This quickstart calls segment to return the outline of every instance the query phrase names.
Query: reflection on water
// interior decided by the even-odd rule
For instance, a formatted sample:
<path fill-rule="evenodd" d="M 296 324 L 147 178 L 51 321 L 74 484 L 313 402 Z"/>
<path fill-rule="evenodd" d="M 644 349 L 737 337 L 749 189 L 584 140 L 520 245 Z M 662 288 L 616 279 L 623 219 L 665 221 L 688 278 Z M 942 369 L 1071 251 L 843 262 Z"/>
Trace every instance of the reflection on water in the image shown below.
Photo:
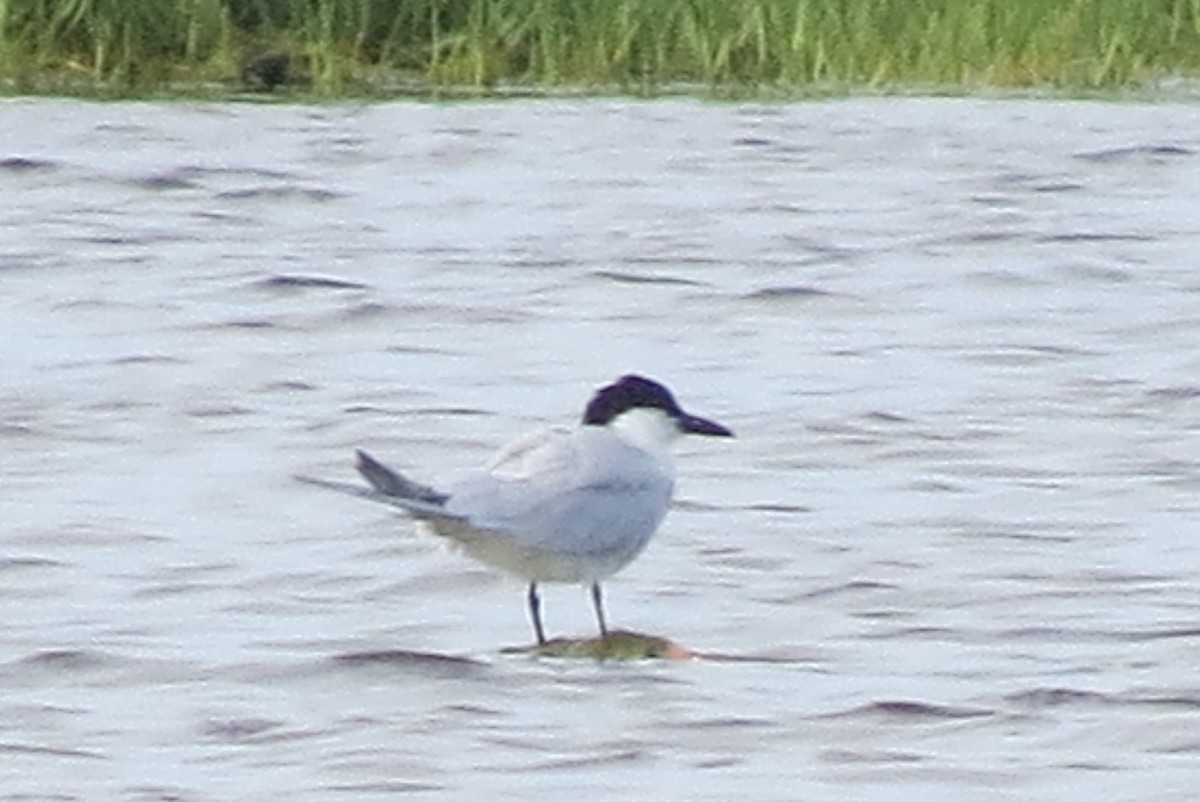
<path fill-rule="evenodd" d="M 597 792 L 694 799 L 947 799 L 1022 798 L 1191 799 L 1200 709 L 1194 674 L 1200 553 L 1193 534 L 1200 490 L 1200 283 L 1194 268 L 1200 203 L 1200 111 L 1191 106 L 874 98 L 776 107 L 603 101 L 311 108 L 6 101 L 0 120 L 0 330 L 5 378 L 0 388 L 0 538 L 1 784 L 12 798 L 357 798 L 439 790 L 488 799 Z M 501 653 L 529 637 L 513 583 L 438 548 L 392 514 L 293 483 L 295 472 L 352 480 L 351 449 L 363 445 L 429 481 L 478 462 L 521 430 L 575 419 L 592 388 L 633 369 L 659 377 L 741 435 L 727 447 L 683 446 L 679 502 L 651 549 L 608 588 L 612 619 L 724 659 L 601 665 Z M 547 588 L 553 631 L 591 632 L 581 590 Z"/>

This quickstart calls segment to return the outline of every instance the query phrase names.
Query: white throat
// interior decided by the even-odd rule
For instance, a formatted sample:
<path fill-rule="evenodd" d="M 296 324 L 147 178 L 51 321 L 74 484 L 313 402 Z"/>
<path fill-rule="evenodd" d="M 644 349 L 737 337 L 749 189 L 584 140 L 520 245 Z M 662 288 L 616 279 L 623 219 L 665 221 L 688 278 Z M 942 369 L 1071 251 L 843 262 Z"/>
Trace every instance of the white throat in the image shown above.
<path fill-rule="evenodd" d="M 633 408 L 619 415 L 608 424 L 609 428 L 626 440 L 644 449 L 655 451 L 663 451 L 682 435 L 674 419 L 660 409 L 648 408 Z"/>

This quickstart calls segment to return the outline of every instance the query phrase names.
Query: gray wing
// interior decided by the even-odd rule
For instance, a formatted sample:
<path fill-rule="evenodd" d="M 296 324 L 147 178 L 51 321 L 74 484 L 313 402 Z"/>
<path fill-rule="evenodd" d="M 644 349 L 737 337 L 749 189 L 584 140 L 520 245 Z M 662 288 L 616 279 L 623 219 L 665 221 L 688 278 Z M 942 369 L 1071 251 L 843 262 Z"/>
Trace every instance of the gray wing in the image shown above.
<path fill-rule="evenodd" d="M 493 465 L 492 470 L 471 475 L 452 488 L 445 509 L 481 527 L 506 532 L 524 548 L 555 555 L 587 569 L 587 578 L 596 579 L 612 574 L 639 553 L 656 530 L 668 508 L 673 487 L 672 473 L 651 454 L 630 447 L 605 431 L 552 430 L 528 441 L 527 446 Z"/>
<path fill-rule="evenodd" d="M 433 532 L 449 539 L 479 559 L 506 567 L 504 556 L 519 553 L 524 549 L 509 532 L 477 525 L 468 516 L 448 511 L 444 505 L 449 496 L 430 487 L 413 481 L 378 461 L 362 450 L 356 450 L 356 469 L 370 483 L 369 487 L 305 476 L 295 477 L 301 482 L 348 495 L 400 508 L 415 518 L 427 524 Z M 498 552 L 501 558 L 497 558 L 492 552 Z"/>
<path fill-rule="evenodd" d="M 646 453 L 603 438 L 581 445 L 579 431 L 551 430 L 525 440 L 503 452 L 489 470 L 468 475 L 444 493 L 413 481 L 359 450 L 357 468 L 371 486 L 365 487 L 304 477 L 303 482 L 401 508 L 474 558 L 527 578 L 549 581 L 593 581 L 610 576 L 634 558 L 647 544 L 668 508 L 673 485 L 671 473 Z"/>

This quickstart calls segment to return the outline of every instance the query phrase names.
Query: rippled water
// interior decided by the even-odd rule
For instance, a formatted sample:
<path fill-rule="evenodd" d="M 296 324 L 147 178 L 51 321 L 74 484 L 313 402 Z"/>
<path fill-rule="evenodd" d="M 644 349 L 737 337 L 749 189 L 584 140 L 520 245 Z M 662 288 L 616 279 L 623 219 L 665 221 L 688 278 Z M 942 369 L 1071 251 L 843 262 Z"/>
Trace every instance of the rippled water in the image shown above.
<path fill-rule="evenodd" d="M 1196 529 L 1200 498 L 1200 106 L 933 99 L 871 99 L 775 106 L 591 101 L 310 107 L 5 101 L 0 117 L 0 799 L 364 799 L 449 792 L 466 799 L 550 799 L 581 793 L 695 800 L 1193 799 L 1200 771 L 1200 553 Z M 593 387 L 634 369 L 668 381 L 688 406 L 733 426 L 740 439 L 683 444 L 679 503 L 649 551 L 606 589 L 613 624 L 668 636 L 712 658 L 689 662 L 602 664 L 501 655 L 530 638 L 520 586 L 440 549 L 390 512 L 293 482 L 296 472 L 352 481 L 351 450 L 360 445 L 428 480 L 477 463 L 518 431 L 575 419 Z M 587 596 L 569 587 L 545 589 L 546 624 L 553 633 L 591 634 Z"/>

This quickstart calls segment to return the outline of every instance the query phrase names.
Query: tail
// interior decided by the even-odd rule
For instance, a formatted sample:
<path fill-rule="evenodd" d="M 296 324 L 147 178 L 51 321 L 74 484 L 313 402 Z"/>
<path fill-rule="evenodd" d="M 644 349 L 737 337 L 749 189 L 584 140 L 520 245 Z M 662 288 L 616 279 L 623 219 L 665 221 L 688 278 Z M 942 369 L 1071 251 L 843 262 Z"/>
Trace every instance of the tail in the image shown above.
<path fill-rule="evenodd" d="M 426 519 L 457 518 L 441 509 L 448 496 L 430 487 L 413 481 L 379 462 L 362 450 L 356 450 L 356 468 L 371 486 L 366 487 L 304 476 L 296 476 L 299 481 L 361 498 L 402 508 L 418 518 Z"/>

